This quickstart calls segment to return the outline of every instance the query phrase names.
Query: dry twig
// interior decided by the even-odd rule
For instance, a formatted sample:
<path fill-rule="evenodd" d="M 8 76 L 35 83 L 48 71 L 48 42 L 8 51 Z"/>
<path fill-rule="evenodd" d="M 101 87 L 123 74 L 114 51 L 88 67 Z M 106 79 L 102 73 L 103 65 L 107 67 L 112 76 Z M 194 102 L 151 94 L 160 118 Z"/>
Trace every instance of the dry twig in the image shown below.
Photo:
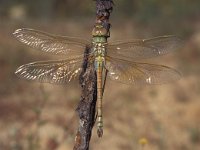
<path fill-rule="evenodd" d="M 92 62 L 88 60 L 87 55 L 90 51 L 90 47 L 88 45 L 85 50 L 85 55 L 83 65 L 83 70 L 80 76 L 80 82 L 82 89 L 82 93 L 79 105 L 78 106 L 77 110 L 79 117 L 79 125 L 75 140 L 74 150 L 88 150 L 89 148 L 89 144 L 91 137 L 92 129 L 94 125 L 95 121 L 96 106 L 97 96 L 97 79 L 95 70 L 93 62 Z M 96 23 L 103 25 L 103 26 L 109 33 L 110 25 L 109 20 L 110 14 L 112 11 L 113 5 L 113 1 L 111 0 L 96 0 Z"/>

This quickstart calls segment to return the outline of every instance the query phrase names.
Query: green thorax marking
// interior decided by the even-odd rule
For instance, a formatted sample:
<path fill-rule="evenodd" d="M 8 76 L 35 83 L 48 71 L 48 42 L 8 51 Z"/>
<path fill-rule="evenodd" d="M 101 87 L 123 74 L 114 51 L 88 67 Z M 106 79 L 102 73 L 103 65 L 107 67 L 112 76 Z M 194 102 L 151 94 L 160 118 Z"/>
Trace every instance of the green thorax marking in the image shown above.
<path fill-rule="evenodd" d="M 107 42 L 107 38 L 103 36 L 96 36 L 92 38 L 92 42 L 95 43 L 106 43 Z"/>

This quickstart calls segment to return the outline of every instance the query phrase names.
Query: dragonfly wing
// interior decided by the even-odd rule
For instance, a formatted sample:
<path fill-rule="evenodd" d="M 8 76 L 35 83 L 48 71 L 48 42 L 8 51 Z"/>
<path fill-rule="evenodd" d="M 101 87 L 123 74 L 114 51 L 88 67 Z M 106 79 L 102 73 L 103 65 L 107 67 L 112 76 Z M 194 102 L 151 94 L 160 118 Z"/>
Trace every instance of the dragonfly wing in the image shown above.
<path fill-rule="evenodd" d="M 72 59 L 70 60 L 51 61 L 36 62 L 23 65 L 18 68 L 15 73 L 18 77 L 28 80 L 32 80 L 34 81 L 51 83 L 56 84 L 65 84 L 69 82 L 79 76 L 80 73 L 82 68 L 82 63 L 81 59 Z"/>
<path fill-rule="evenodd" d="M 132 40 L 124 42 L 111 43 L 110 46 L 108 43 L 107 50 L 107 54 L 108 56 L 126 60 L 133 61 L 149 58 L 166 54 L 180 47 L 182 42 L 178 37 L 174 36 L 160 36 L 162 37 L 151 38 L 153 39 L 136 40 Z"/>
<path fill-rule="evenodd" d="M 21 42 L 29 46 L 37 49 L 42 51 L 54 54 L 63 55 L 73 56 L 82 55 L 86 46 L 89 42 L 87 40 L 83 39 L 76 38 L 70 37 L 61 36 L 51 35 L 47 33 L 31 29 L 22 28 L 24 29 L 19 29 L 14 32 L 13 35 Z"/>
<path fill-rule="evenodd" d="M 178 72 L 174 69 L 166 66 L 160 65 L 151 64 L 145 63 L 139 63 L 122 60 L 111 58 L 107 58 L 106 63 L 106 67 L 108 70 L 108 77 L 112 80 L 118 81 L 127 84 L 145 85 L 156 84 L 162 84 L 172 82 L 176 80 L 180 79 L 181 76 L 179 72 Z"/>

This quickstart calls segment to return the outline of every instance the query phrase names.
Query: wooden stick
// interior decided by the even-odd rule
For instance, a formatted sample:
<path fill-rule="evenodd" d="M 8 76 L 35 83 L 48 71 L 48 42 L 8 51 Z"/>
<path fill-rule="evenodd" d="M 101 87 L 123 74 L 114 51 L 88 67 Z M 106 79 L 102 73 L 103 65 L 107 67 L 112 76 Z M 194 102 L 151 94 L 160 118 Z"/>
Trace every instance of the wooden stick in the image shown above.
<path fill-rule="evenodd" d="M 80 84 L 82 88 L 82 93 L 80 101 L 76 111 L 77 111 L 79 118 L 79 124 L 75 139 L 75 141 L 74 150 L 89 150 L 89 145 L 92 133 L 92 131 L 95 121 L 96 108 L 97 94 L 97 79 L 95 70 L 94 66 L 94 62 L 91 62 L 87 57 L 90 51 L 91 47 L 87 46 L 85 50 L 85 55 L 83 63 L 83 70 L 80 76 Z M 113 1 L 111 0 L 96 0 L 96 23 L 103 25 L 103 27 L 109 31 L 110 27 L 109 18 L 112 11 L 113 5 Z"/>

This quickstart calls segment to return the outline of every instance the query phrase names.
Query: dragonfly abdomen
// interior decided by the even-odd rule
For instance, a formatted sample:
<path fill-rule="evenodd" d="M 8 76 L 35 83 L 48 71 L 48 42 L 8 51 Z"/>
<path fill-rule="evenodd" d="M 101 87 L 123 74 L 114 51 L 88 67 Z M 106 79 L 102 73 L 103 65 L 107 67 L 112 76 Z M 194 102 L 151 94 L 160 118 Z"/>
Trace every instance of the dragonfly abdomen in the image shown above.
<path fill-rule="evenodd" d="M 104 79 L 103 74 L 105 66 L 105 43 L 94 43 L 94 49 L 93 47 L 95 59 L 95 63 L 94 63 L 97 76 L 97 102 L 98 100 L 97 107 L 97 132 L 99 137 L 102 137 L 103 133 L 103 125 L 102 108 L 102 101 L 103 91 L 103 87 Z"/>
<path fill-rule="evenodd" d="M 102 109 L 102 99 L 103 91 L 102 76 L 103 66 L 103 62 L 101 61 L 97 61 L 96 63 L 97 67 L 96 65 L 97 69 L 96 67 L 97 79 L 97 102 L 98 100 L 97 107 L 97 129 L 98 127 L 97 132 L 99 137 L 102 137 L 103 133 L 103 124 Z"/>

